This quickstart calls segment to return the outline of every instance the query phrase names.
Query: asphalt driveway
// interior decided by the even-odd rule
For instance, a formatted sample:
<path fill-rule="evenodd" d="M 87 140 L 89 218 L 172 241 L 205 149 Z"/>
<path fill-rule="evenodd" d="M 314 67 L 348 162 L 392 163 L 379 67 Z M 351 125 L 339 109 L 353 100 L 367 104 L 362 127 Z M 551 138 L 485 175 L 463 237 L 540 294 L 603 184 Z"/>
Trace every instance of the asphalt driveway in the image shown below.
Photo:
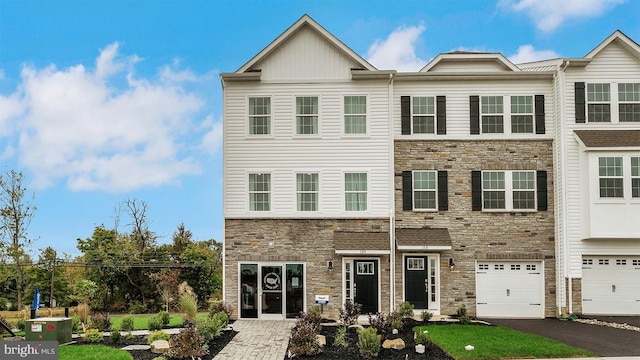
<path fill-rule="evenodd" d="M 589 350 L 602 357 L 640 356 L 640 332 L 603 326 L 586 324 L 573 321 L 564 321 L 551 318 L 536 320 L 510 319 L 482 319 L 492 324 L 509 327 L 522 332 L 537 334 L 559 341 L 572 346 Z M 625 323 L 636 326 L 640 326 L 640 317 L 593 317 L 599 320 L 608 322 Z"/>

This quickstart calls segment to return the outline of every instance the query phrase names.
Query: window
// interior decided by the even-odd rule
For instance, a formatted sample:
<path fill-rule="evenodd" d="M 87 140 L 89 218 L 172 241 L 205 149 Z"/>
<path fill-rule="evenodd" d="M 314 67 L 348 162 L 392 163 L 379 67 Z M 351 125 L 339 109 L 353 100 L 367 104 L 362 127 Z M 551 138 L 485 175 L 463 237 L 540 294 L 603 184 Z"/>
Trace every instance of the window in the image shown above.
<path fill-rule="evenodd" d="M 437 181 L 436 180 L 437 171 L 413 171 L 413 198 L 414 202 L 413 209 L 418 210 L 433 210 L 437 209 L 436 202 Z"/>
<path fill-rule="evenodd" d="M 345 134 L 366 134 L 366 96 L 344 96 L 344 130 Z"/>
<path fill-rule="evenodd" d="M 636 198 L 640 198 L 640 157 L 631 157 L 631 176 L 632 176 L 631 180 L 632 184 L 631 183 L 632 191 L 632 197 Z"/>
<path fill-rule="evenodd" d="M 609 265 L 609 259 L 599 259 L 598 261 L 599 265 Z"/>
<path fill-rule="evenodd" d="M 582 260 L 583 265 L 593 265 L 593 259 L 587 259 L 583 258 L 583 262 Z"/>
<path fill-rule="evenodd" d="M 270 211 L 270 174 L 249 174 L 249 195 L 250 211 Z"/>
<path fill-rule="evenodd" d="M 529 271 L 536 271 L 537 267 L 535 264 L 527 264 L 526 266 L 526 270 Z"/>
<path fill-rule="evenodd" d="M 375 275 L 375 267 L 373 262 L 358 262 L 356 272 L 357 270 L 357 275 Z"/>
<path fill-rule="evenodd" d="M 511 96 L 511 133 L 534 133 L 534 115 L 533 96 Z"/>
<path fill-rule="evenodd" d="M 481 96 L 481 115 L 482 133 L 504 133 L 503 116 L 503 96 Z"/>
<path fill-rule="evenodd" d="M 504 265 L 502 264 L 495 264 L 494 266 L 494 270 L 504 270 Z"/>
<path fill-rule="evenodd" d="M 624 266 L 627 265 L 627 260 L 625 259 L 616 259 L 616 265 L 620 266 Z"/>
<path fill-rule="evenodd" d="M 296 177 L 297 199 L 297 211 L 318 211 L 318 174 L 297 174 Z"/>
<path fill-rule="evenodd" d="M 420 134 L 435 133 L 435 106 L 434 97 L 412 97 L 413 104 L 412 109 L 412 132 L 415 134 Z"/>
<path fill-rule="evenodd" d="M 254 135 L 266 135 L 270 134 L 271 128 L 271 118 L 270 97 L 253 97 L 249 99 L 249 134 Z"/>
<path fill-rule="evenodd" d="M 618 83 L 619 111 L 619 122 L 640 122 L 640 83 Z"/>
<path fill-rule="evenodd" d="M 407 261 L 407 270 L 424 270 L 424 258 L 408 258 Z"/>
<path fill-rule="evenodd" d="M 489 270 L 489 265 L 487 264 L 478 264 L 478 270 Z"/>
<path fill-rule="evenodd" d="M 345 211 L 367 211 L 367 173 L 345 173 Z"/>
<path fill-rule="evenodd" d="M 512 264 L 511 263 L 510 268 L 513 271 L 517 271 L 521 270 L 521 265 L 517 264 Z"/>
<path fill-rule="evenodd" d="M 318 134 L 318 97 L 296 97 L 296 134 L 307 135 Z"/>
<path fill-rule="evenodd" d="M 611 122 L 610 103 L 610 84 L 604 83 L 599 84 L 587 84 L 587 110 L 588 122 Z"/>
<path fill-rule="evenodd" d="M 622 157 L 600 157 L 598 161 L 600 198 L 620 198 L 624 197 L 623 190 L 623 176 Z"/>
<path fill-rule="evenodd" d="M 488 210 L 536 210 L 536 175 L 535 171 L 482 171 L 482 199 L 483 209 Z"/>

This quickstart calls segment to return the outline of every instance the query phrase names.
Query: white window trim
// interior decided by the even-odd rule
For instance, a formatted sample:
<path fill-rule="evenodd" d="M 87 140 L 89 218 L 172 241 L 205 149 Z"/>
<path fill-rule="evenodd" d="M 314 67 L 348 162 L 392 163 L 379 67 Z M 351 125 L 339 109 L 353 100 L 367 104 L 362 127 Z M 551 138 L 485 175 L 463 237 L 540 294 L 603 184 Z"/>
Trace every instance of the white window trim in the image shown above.
<path fill-rule="evenodd" d="M 247 213 L 258 215 L 259 214 L 271 214 L 274 210 L 274 177 L 273 172 L 269 171 L 246 171 L 245 178 L 247 182 L 245 188 L 246 202 L 246 209 Z M 269 203 L 269 211 L 251 210 L 251 205 L 250 176 L 254 174 L 266 174 L 270 175 Z"/>
<path fill-rule="evenodd" d="M 489 137 L 502 138 L 505 136 L 523 138 L 529 138 L 533 136 L 538 140 L 546 135 L 536 134 L 536 122 L 535 113 L 536 109 L 535 98 L 535 94 L 525 93 L 511 93 L 502 95 L 496 94 L 482 94 L 478 95 L 479 99 L 479 127 L 480 133 L 483 137 Z M 512 132 L 512 115 L 523 115 L 519 113 L 511 113 L 511 96 L 526 96 L 532 98 L 533 131 L 528 133 L 516 133 Z M 503 101 L 503 133 L 487 133 L 482 131 L 482 115 L 495 115 L 493 114 L 484 114 L 482 111 L 482 96 L 497 97 L 502 97 Z"/>
<path fill-rule="evenodd" d="M 320 187 L 321 181 L 321 177 L 320 172 L 316 171 L 298 171 L 294 173 L 293 182 L 293 188 L 295 189 L 294 202 L 294 211 L 299 214 L 315 214 L 321 212 L 321 185 Z M 308 211 L 298 210 L 298 203 L 297 196 L 299 192 L 297 188 L 297 174 L 313 174 L 317 175 L 317 182 L 316 201 L 316 210 L 312 211 Z M 306 193 L 312 193 L 310 192 L 303 192 Z"/>
<path fill-rule="evenodd" d="M 293 107 L 292 113 L 293 123 L 293 138 L 320 138 L 321 136 L 321 96 L 317 94 L 295 94 L 292 99 Z M 297 133 L 297 98 L 301 97 L 315 97 L 318 99 L 317 128 L 317 134 L 301 134 Z"/>
<path fill-rule="evenodd" d="M 274 105 L 273 96 L 265 94 L 265 95 L 256 94 L 254 95 L 247 95 L 245 101 L 246 106 L 245 109 L 246 133 L 246 137 L 252 139 L 270 139 L 274 138 Z M 270 100 L 269 130 L 269 134 L 251 134 L 251 126 L 249 104 L 249 98 L 269 98 Z"/>
<path fill-rule="evenodd" d="M 365 213 L 370 211 L 371 206 L 370 202 L 371 182 L 371 177 L 369 171 L 362 171 L 355 169 L 351 171 L 346 171 L 342 172 L 341 181 L 342 185 L 341 189 L 342 193 L 342 212 L 346 214 L 360 214 Z M 366 174 L 367 179 L 366 202 L 366 210 L 347 210 L 346 207 L 346 183 L 345 174 L 354 174 L 356 173 L 362 173 Z"/>
<path fill-rule="evenodd" d="M 412 173 L 412 211 L 417 212 L 437 212 L 439 208 L 438 205 L 438 170 L 413 170 Z M 436 185 L 434 190 L 416 190 L 425 192 L 428 191 L 433 191 L 435 195 L 435 208 L 417 208 L 415 203 L 416 199 L 415 193 L 416 193 L 415 185 L 414 181 L 415 177 L 414 174 L 417 172 L 430 172 L 435 173 L 435 185 Z"/>
<path fill-rule="evenodd" d="M 370 132 L 371 113 L 370 110 L 370 94 L 356 93 L 353 94 L 347 93 L 345 94 L 341 94 L 341 101 L 340 103 L 341 107 L 340 111 L 341 115 L 341 133 L 343 137 L 355 138 L 360 137 L 368 137 Z M 346 133 L 345 124 L 345 120 L 344 101 L 346 96 L 364 96 L 366 101 L 366 105 L 365 110 L 366 110 L 365 119 L 365 133 Z"/>
<path fill-rule="evenodd" d="M 640 104 L 640 101 L 620 101 L 619 90 L 618 85 L 623 84 L 639 84 L 640 80 L 636 81 L 627 81 L 616 83 L 612 83 L 611 86 L 615 86 L 615 93 L 616 98 L 617 102 L 615 105 L 616 117 L 616 123 L 619 122 L 626 125 L 640 124 L 640 122 L 620 122 L 620 118 L 619 109 L 619 105 L 624 104 Z M 612 115 L 612 123 L 613 121 L 613 113 Z"/>
<path fill-rule="evenodd" d="M 484 170 L 481 175 L 482 195 L 482 211 L 487 212 L 537 212 L 538 205 L 537 200 L 537 194 L 538 190 L 537 185 L 537 177 L 536 170 Z M 484 194 L 485 190 L 484 185 L 484 174 L 492 172 L 504 172 L 505 174 L 504 180 L 505 184 L 504 193 L 505 191 L 505 208 L 499 209 L 488 209 L 484 207 Z M 534 187 L 532 190 L 524 190 L 527 191 L 533 191 L 534 206 L 530 209 L 515 209 L 513 206 L 513 193 L 516 191 L 524 191 L 520 189 L 516 190 L 513 189 L 513 182 L 512 177 L 514 172 L 532 172 L 534 175 L 533 181 Z M 486 191 L 500 191 L 498 190 L 490 189 Z"/>
<path fill-rule="evenodd" d="M 589 157 L 589 181 L 591 200 L 591 204 L 610 204 L 614 203 L 619 204 L 640 204 L 640 197 L 632 197 L 632 183 L 631 179 L 636 177 L 631 177 L 631 157 L 640 157 L 640 152 L 628 153 L 614 153 L 608 152 L 606 153 L 592 153 Z M 621 157 L 622 161 L 623 197 L 600 197 L 599 174 L 599 157 Z"/>
<path fill-rule="evenodd" d="M 508 99 L 508 110 L 509 114 L 508 123 L 508 129 L 505 128 L 505 133 L 509 134 L 520 135 L 531 135 L 536 133 L 536 119 L 535 115 L 536 109 L 536 101 L 534 95 L 510 95 L 505 97 Z M 513 123 L 513 116 L 531 116 L 532 126 L 532 132 L 518 132 L 516 133 L 512 131 Z M 512 97 L 529 97 L 531 100 L 531 105 L 532 113 L 516 113 L 512 112 Z"/>
<path fill-rule="evenodd" d="M 411 96 L 410 111 L 411 116 L 410 121 L 411 130 L 410 128 L 410 134 L 419 136 L 424 135 L 435 135 L 437 132 L 437 97 L 432 95 L 417 95 L 415 96 Z M 433 132 L 422 133 L 418 133 L 414 132 L 414 116 L 432 116 L 434 120 Z M 434 110 L 433 114 L 414 114 L 414 98 L 432 98 L 434 105 Z"/>
<path fill-rule="evenodd" d="M 500 95 L 485 94 L 479 96 L 479 126 L 481 134 L 490 135 L 495 135 L 510 134 L 511 131 L 510 126 L 510 96 Z M 484 132 L 483 129 L 483 116 L 498 116 L 502 114 L 503 120 L 503 132 L 494 133 Z M 483 113 L 483 97 L 491 97 L 502 98 L 503 113 Z"/>
<path fill-rule="evenodd" d="M 587 123 L 605 125 L 603 124 L 607 124 L 618 123 L 619 119 L 618 112 L 618 90 L 617 83 L 597 82 L 589 82 L 585 84 L 585 115 Z M 610 114 L 610 122 L 600 122 L 590 121 L 589 116 L 589 104 L 609 104 Z M 609 101 L 589 101 L 589 93 L 588 89 L 589 85 L 595 85 L 598 84 L 609 84 Z"/>

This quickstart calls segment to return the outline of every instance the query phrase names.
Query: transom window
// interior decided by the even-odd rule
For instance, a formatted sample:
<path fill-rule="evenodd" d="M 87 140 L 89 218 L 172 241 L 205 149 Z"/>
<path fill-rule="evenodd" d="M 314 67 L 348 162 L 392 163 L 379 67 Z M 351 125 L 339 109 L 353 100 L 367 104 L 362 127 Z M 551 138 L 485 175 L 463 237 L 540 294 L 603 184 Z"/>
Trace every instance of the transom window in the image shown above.
<path fill-rule="evenodd" d="M 435 101 L 434 97 L 412 97 L 413 104 L 412 107 L 412 132 L 415 134 L 435 133 Z"/>
<path fill-rule="evenodd" d="M 250 211 L 270 211 L 270 174 L 249 174 L 249 199 Z"/>
<path fill-rule="evenodd" d="M 483 210 L 535 210 L 536 202 L 536 190 L 535 171 L 482 171 L 482 178 Z"/>
<path fill-rule="evenodd" d="M 589 122 L 611 122 L 610 100 L 610 84 L 606 83 L 597 83 L 593 84 L 587 84 L 587 114 Z"/>
<path fill-rule="evenodd" d="M 640 83 L 618 83 L 619 111 L 619 122 L 640 122 Z"/>
<path fill-rule="evenodd" d="M 598 162 L 599 174 L 599 180 L 600 198 L 620 198 L 624 197 L 623 188 L 623 174 L 622 157 L 600 157 Z"/>
<path fill-rule="evenodd" d="M 373 262 L 358 262 L 356 272 L 357 270 L 357 275 L 375 275 L 375 271 L 374 264 Z"/>
<path fill-rule="evenodd" d="M 318 174 L 313 174 L 296 174 L 297 203 L 297 211 L 318 211 Z"/>
<path fill-rule="evenodd" d="M 296 134 L 309 135 L 314 134 L 318 134 L 318 97 L 296 97 Z"/>
<path fill-rule="evenodd" d="M 504 133 L 504 119 L 503 96 L 481 96 L 481 121 L 482 133 Z"/>
<path fill-rule="evenodd" d="M 254 135 L 267 135 L 271 133 L 271 114 L 270 97 L 251 97 L 249 100 L 249 134 Z"/>
<path fill-rule="evenodd" d="M 345 173 L 345 211 L 367 211 L 367 173 Z"/>
<path fill-rule="evenodd" d="M 433 210 L 437 209 L 436 199 L 437 199 L 436 193 L 437 189 L 436 171 L 413 171 L 413 200 L 414 202 L 413 209 L 418 210 Z"/>
<path fill-rule="evenodd" d="M 344 130 L 345 134 L 366 134 L 366 123 L 367 113 L 366 96 L 344 96 Z"/>
<path fill-rule="evenodd" d="M 511 133 L 534 133 L 534 115 L 533 96 L 511 96 Z"/>
<path fill-rule="evenodd" d="M 407 261 L 407 269 L 410 270 L 424 270 L 424 258 L 408 258 Z"/>

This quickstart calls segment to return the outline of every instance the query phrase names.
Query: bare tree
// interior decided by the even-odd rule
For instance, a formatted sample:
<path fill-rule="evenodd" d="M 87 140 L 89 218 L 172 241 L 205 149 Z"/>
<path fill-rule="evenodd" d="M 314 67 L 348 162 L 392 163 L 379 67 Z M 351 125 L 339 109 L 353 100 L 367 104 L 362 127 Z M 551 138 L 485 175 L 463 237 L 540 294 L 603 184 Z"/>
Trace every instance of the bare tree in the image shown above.
<path fill-rule="evenodd" d="M 138 247 L 140 254 L 144 254 L 146 248 L 154 246 L 157 238 L 156 233 L 149 231 L 149 222 L 147 216 L 148 204 L 144 201 L 140 201 L 134 198 L 125 200 L 124 204 L 128 214 L 131 219 L 132 223 L 128 224 L 132 229 L 131 234 Z"/>
<path fill-rule="evenodd" d="M 1 240 L 8 255 L 13 261 L 17 271 L 17 301 L 18 309 L 23 309 L 24 277 L 26 248 L 32 241 L 28 236 L 27 231 L 33 217 L 36 208 L 33 204 L 34 194 L 30 199 L 26 199 L 26 188 L 22 186 L 23 174 L 14 170 L 10 170 L 0 175 L 0 222 Z"/>

